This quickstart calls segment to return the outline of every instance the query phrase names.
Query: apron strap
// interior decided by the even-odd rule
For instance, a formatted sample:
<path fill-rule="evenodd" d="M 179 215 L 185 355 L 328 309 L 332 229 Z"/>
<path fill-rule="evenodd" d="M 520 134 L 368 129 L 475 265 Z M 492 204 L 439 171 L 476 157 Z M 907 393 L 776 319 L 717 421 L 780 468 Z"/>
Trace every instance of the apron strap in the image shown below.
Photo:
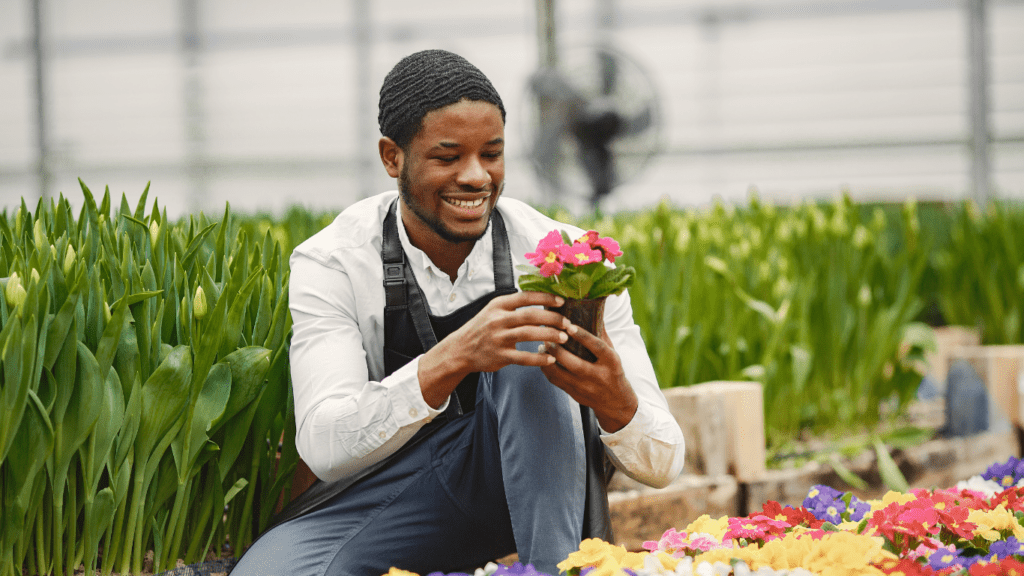
<path fill-rule="evenodd" d="M 423 351 L 427 351 L 437 344 L 437 339 L 430 325 L 425 300 L 416 282 L 401 245 L 397 227 L 396 209 L 398 198 L 391 205 L 383 223 L 382 258 L 384 269 L 384 286 L 386 299 L 385 316 L 391 311 L 400 311 L 407 306 Z"/>

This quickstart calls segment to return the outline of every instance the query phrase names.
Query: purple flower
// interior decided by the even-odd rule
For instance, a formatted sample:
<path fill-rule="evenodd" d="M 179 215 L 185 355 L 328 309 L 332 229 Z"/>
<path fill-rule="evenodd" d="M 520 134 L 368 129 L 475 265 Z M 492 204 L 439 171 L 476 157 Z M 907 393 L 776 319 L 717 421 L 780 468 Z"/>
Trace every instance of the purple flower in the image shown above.
<path fill-rule="evenodd" d="M 550 575 L 537 571 L 532 564 L 528 564 L 524 565 L 518 561 L 513 564 L 508 566 L 500 565 L 499 566 L 492 576 L 550 576 Z"/>
<path fill-rule="evenodd" d="M 944 547 L 940 547 L 932 553 L 929 557 L 928 565 L 935 570 L 939 570 L 953 566 L 967 568 L 983 558 L 980 556 L 965 556 L 961 550 L 957 549 L 951 550 Z"/>
<path fill-rule="evenodd" d="M 1004 489 L 1013 486 L 1024 477 L 1024 461 L 1018 458 L 1011 456 L 1006 463 L 996 463 L 990 466 L 982 476 L 983 479 L 993 481 L 1000 485 Z"/>
<path fill-rule="evenodd" d="M 1024 556 L 1024 542 L 1020 542 L 1016 537 L 1011 536 L 1006 540 L 993 542 L 990 547 L 989 553 L 994 554 L 1000 559 L 1012 556 Z"/>
<path fill-rule="evenodd" d="M 866 514 L 871 511 L 871 506 L 867 502 L 860 500 L 854 496 L 852 496 L 850 504 L 850 510 L 849 518 L 851 521 L 858 522 L 862 520 Z"/>
<path fill-rule="evenodd" d="M 842 514 L 846 509 L 846 505 L 844 501 L 840 499 L 833 499 L 829 501 L 818 501 L 810 510 L 817 519 L 830 522 L 837 525 L 843 521 Z"/>
<path fill-rule="evenodd" d="M 830 503 L 841 498 L 844 493 L 826 485 L 814 485 L 810 490 L 807 496 L 801 505 L 805 508 L 812 509 L 820 503 Z"/>

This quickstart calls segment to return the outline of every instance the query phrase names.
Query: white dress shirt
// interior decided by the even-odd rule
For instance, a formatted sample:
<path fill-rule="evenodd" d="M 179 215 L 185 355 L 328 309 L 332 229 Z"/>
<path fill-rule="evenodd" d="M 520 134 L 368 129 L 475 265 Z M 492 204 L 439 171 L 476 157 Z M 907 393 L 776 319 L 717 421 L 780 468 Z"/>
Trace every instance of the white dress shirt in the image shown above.
<path fill-rule="evenodd" d="M 317 476 L 327 482 L 348 477 L 395 452 L 429 421 L 443 412 L 448 402 L 435 410 L 424 401 L 418 382 L 418 357 L 386 378 L 384 374 L 384 297 L 381 253 L 383 220 L 398 192 L 387 192 L 355 203 L 341 213 L 332 223 L 296 248 L 290 259 L 290 306 L 294 324 L 290 358 L 297 426 L 296 443 L 299 454 Z M 638 327 L 634 325 L 628 292 L 607 299 L 604 320 L 606 329 L 622 361 L 626 376 L 638 396 L 639 406 L 632 420 L 619 431 L 600 435 L 615 466 L 635 480 L 661 488 L 676 478 L 684 465 L 684 438 L 660 390 Z M 476 244 L 459 270 L 454 284 L 423 252 L 411 244 L 404 226 L 398 225 L 400 239 L 416 279 L 433 315 L 444 316 L 494 290 L 491 227 Z M 496 203 L 506 225 L 513 266 L 529 263 L 523 255 L 534 251 L 539 240 L 553 229 L 566 229 L 573 238 L 583 235 L 583 230 L 550 219 L 520 201 L 504 197 Z M 524 273 L 514 269 L 516 279 Z"/>

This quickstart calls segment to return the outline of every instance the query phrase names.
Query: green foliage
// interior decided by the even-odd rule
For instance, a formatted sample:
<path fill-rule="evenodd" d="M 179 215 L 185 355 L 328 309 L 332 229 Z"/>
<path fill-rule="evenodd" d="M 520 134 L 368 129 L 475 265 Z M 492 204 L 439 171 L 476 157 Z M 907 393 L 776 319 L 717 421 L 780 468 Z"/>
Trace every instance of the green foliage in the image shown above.
<path fill-rule="evenodd" d="M 651 211 L 605 217 L 579 225 L 619 239 L 624 255 L 618 259 L 636 269 L 636 281 L 630 292 L 634 312 L 662 387 L 689 385 L 716 380 L 755 380 L 764 383 L 767 436 L 772 447 L 789 442 L 805 431 L 837 433 L 870 428 L 879 423 L 882 406 L 895 400 L 898 412 L 910 401 L 922 376 L 917 363 L 929 345 L 930 330 L 913 322 L 923 307 L 919 292 L 929 250 L 918 233 L 916 203 L 907 203 L 898 213 L 899 225 L 893 225 L 882 211 L 867 218 L 847 197 L 833 203 L 778 208 L 753 198 L 746 206 L 716 205 L 708 211 L 680 210 L 663 203 Z M 893 233 L 902 249 L 892 251 Z"/>
<path fill-rule="evenodd" d="M 77 567 L 139 574 L 146 551 L 155 550 L 154 570 L 170 569 L 179 558 L 194 563 L 227 543 L 241 550 L 267 523 L 278 498 L 287 491 L 297 458 L 287 429 L 295 430 L 286 362 L 291 319 L 287 307 L 288 270 L 281 248 L 268 229 L 257 238 L 233 223 L 229 207 L 219 221 L 210 222 L 202 213 L 173 224 L 155 203 L 147 214 L 147 188 L 134 210 L 123 196 L 115 206 L 108 190 L 98 202 L 83 183 L 84 205 L 76 216 L 65 197 L 41 201 L 33 212 L 23 202 L 13 216 L 0 216 L 0 274 L 5 292 L 0 301 L 0 492 L 0 573 L 72 574 Z M 286 446 L 278 455 L 282 435 Z"/>
<path fill-rule="evenodd" d="M 1024 251 L 1024 208 L 1020 203 L 994 202 L 983 211 L 972 201 L 963 203 L 953 216 L 948 248 L 937 253 L 934 260 L 938 278 L 940 309 L 950 324 L 980 327 L 984 344 L 1018 344 L 1024 342 Z"/>
<path fill-rule="evenodd" d="M 192 563 L 230 543 L 238 552 L 268 523 L 276 503 L 286 493 L 297 461 L 287 352 L 292 324 L 287 304 L 288 256 L 298 244 L 331 222 L 336 213 L 293 208 L 283 217 L 233 215 L 228 207 L 216 222 L 201 214 L 172 223 L 144 191 L 135 208 L 106 194 L 98 202 L 83 183 L 84 206 L 76 214 L 64 197 L 0 213 L 0 496 L 0 576 L 19 573 L 70 574 L 77 566 L 137 574 L 147 550 L 155 551 L 155 570 L 172 567 L 178 557 Z M 632 274 L 631 303 L 661 385 L 666 388 L 715 380 L 755 380 L 764 383 L 766 427 L 771 450 L 778 451 L 805 432 L 859 439 L 856 446 L 873 446 L 887 483 L 899 486 L 902 478 L 886 447 L 918 442 L 928 431 L 911 430 L 876 436 L 883 414 L 899 415 L 920 383 L 922 354 L 934 345 L 932 332 L 919 320 L 933 306 L 951 323 L 982 327 L 986 344 L 1024 342 L 1024 234 L 1024 209 L 1002 202 L 980 210 L 968 202 L 956 207 L 855 205 L 849 200 L 780 208 L 753 199 L 746 205 L 683 210 L 664 204 L 643 212 L 597 217 L 572 223 L 618 239 L 625 254 L 587 289 L 617 292 Z M 837 457 L 842 447 L 824 454 L 853 486 L 860 480 Z M 583 286 L 565 282 L 566 296 Z"/>

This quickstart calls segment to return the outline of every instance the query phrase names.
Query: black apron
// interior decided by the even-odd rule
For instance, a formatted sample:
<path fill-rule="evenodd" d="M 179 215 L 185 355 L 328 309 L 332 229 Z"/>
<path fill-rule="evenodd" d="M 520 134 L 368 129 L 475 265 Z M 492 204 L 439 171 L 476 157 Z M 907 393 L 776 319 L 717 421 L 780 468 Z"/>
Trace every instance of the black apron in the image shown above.
<path fill-rule="evenodd" d="M 385 376 L 389 375 L 432 347 L 474 317 L 495 297 L 515 293 L 514 277 L 507 235 L 503 220 L 497 210 L 492 211 L 493 262 L 495 290 L 445 316 L 435 316 L 431 314 L 403 250 L 398 232 L 397 198 L 391 205 L 383 223 L 382 257 L 386 303 L 384 314 L 384 352 Z M 378 471 L 397 455 L 417 445 L 446 422 L 474 410 L 479 373 L 471 373 L 459 383 L 444 414 L 422 428 L 394 454 L 352 476 L 333 482 L 315 481 L 308 489 L 286 505 L 274 518 L 264 533 L 279 524 L 316 510 L 358 481 Z M 605 455 L 596 418 L 590 408 L 581 405 L 584 439 L 587 455 L 587 485 L 582 538 L 597 537 L 609 542 L 613 541 L 607 495 L 607 485 L 612 469 Z"/>

